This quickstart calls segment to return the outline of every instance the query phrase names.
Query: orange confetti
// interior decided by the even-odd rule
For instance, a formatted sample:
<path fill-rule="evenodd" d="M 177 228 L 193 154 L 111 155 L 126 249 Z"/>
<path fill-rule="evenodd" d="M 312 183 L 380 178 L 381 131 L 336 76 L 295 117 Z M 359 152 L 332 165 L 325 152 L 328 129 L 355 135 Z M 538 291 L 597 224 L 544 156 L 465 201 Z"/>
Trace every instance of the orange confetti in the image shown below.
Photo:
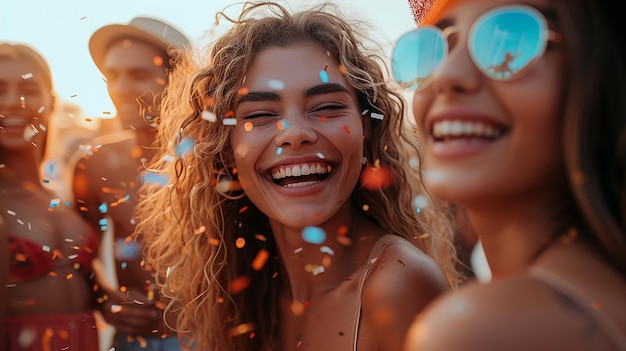
<path fill-rule="evenodd" d="M 377 190 L 385 188 L 389 186 L 393 182 L 393 178 L 391 170 L 387 167 L 383 166 L 375 167 L 368 166 L 361 172 L 360 180 L 364 188 L 371 190 Z"/>
<path fill-rule="evenodd" d="M 54 335 L 54 333 L 53 329 L 48 327 L 45 331 L 43 336 L 42 337 L 42 347 L 43 351 L 51 351 L 51 342 Z"/>
<path fill-rule="evenodd" d="M 348 134 L 351 134 L 351 130 L 347 127 L 349 126 L 345 126 L 343 127 L 344 131 Z"/>
<path fill-rule="evenodd" d="M 244 95 L 248 94 L 249 91 L 248 88 L 244 87 L 242 87 L 238 90 L 238 94 L 240 95 Z"/>
<path fill-rule="evenodd" d="M 235 243 L 236 247 L 240 249 L 244 247 L 245 247 L 245 238 L 241 237 L 240 237 L 236 239 Z"/>
<path fill-rule="evenodd" d="M 250 281 L 249 277 L 245 276 L 241 276 L 241 277 L 235 279 L 230 282 L 229 291 L 234 294 L 238 293 L 244 290 L 249 286 L 250 282 Z"/>
<path fill-rule="evenodd" d="M 248 132 L 252 131 L 253 127 L 253 123 L 249 121 L 248 121 L 244 123 L 244 130 Z"/>
<path fill-rule="evenodd" d="M 248 210 L 248 206 L 246 206 L 242 207 L 239 211 L 239 213 L 243 213 Z"/>
<path fill-rule="evenodd" d="M 153 57 L 153 64 L 158 67 L 164 66 L 163 65 L 164 62 L 163 57 L 157 55 Z"/>
<path fill-rule="evenodd" d="M 263 267 L 267 261 L 269 257 L 269 251 L 265 250 L 266 249 L 261 249 L 257 254 L 252 263 L 252 268 L 257 271 L 260 271 Z"/>

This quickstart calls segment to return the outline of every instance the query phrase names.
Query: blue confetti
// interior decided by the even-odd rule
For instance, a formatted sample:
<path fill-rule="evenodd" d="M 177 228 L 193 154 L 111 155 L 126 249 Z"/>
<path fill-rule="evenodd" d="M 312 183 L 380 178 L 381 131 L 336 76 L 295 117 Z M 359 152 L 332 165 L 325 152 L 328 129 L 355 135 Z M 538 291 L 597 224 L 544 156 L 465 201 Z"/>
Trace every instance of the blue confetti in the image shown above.
<path fill-rule="evenodd" d="M 326 71 L 322 70 L 319 73 L 321 81 L 324 83 L 328 83 L 328 76 Z"/>
<path fill-rule="evenodd" d="M 326 234 L 324 230 L 321 228 L 313 226 L 306 226 L 302 231 L 302 236 L 303 240 L 313 244 L 320 244 L 324 242 L 326 238 Z"/>
<path fill-rule="evenodd" d="M 192 150 L 195 144 L 194 139 L 187 137 L 183 137 L 185 138 L 180 139 L 179 143 L 177 144 L 175 148 L 175 152 L 179 157 L 183 156 L 188 153 Z"/>
<path fill-rule="evenodd" d="M 101 231 L 106 231 L 108 228 L 108 219 L 104 218 L 103 218 L 101 219 L 100 219 L 98 223 L 99 223 Z"/>
<path fill-rule="evenodd" d="M 277 156 L 278 155 L 282 154 L 283 149 L 282 147 L 278 147 L 276 151 Z"/>
<path fill-rule="evenodd" d="M 155 184 L 162 185 L 164 186 L 168 184 L 169 180 L 169 178 L 165 175 L 153 172 L 146 172 L 141 175 L 141 180 L 143 184 Z"/>
<path fill-rule="evenodd" d="M 98 206 L 98 209 L 101 214 L 102 213 L 108 213 L 108 207 L 106 203 L 103 203 Z"/>

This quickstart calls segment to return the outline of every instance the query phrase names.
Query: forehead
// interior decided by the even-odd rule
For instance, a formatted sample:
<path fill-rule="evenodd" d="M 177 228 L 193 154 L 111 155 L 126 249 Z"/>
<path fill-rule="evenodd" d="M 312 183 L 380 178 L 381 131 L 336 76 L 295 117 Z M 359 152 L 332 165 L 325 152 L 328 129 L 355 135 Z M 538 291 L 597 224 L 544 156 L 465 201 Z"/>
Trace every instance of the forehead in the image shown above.
<path fill-rule="evenodd" d="M 349 87 L 340 69 L 336 58 L 332 57 L 323 49 L 313 43 L 305 44 L 292 45 L 287 47 L 270 47 L 258 53 L 253 60 L 246 74 L 245 86 L 251 89 L 261 89 L 269 87 L 302 88 L 329 82 L 337 83 Z"/>
<path fill-rule="evenodd" d="M 4 59 L 0 58 L 0 82 L 6 83 L 23 84 L 33 84 L 46 85 L 46 76 L 39 66 L 27 60 Z"/>
<path fill-rule="evenodd" d="M 116 69 L 146 67 L 163 65 L 163 53 L 160 48 L 145 42 L 131 38 L 125 39 L 121 38 L 113 41 L 109 46 L 104 57 L 103 65 L 105 69 L 109 69 L 116 68 Z"/>

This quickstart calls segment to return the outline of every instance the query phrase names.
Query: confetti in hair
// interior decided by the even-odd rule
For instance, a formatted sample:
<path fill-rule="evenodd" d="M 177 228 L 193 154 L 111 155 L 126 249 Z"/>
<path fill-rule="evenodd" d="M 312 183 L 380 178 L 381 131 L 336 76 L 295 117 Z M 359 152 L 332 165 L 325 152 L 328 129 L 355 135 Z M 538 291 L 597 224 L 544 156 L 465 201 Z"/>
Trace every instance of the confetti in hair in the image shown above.
<path fill-rule="evenodd" d="M 412 15 L 415 23 L 419 25 L 423 21 L 431 6 L 435 6 L 438 0 L 409 0 L 409 4 L 411 8 Z"/>

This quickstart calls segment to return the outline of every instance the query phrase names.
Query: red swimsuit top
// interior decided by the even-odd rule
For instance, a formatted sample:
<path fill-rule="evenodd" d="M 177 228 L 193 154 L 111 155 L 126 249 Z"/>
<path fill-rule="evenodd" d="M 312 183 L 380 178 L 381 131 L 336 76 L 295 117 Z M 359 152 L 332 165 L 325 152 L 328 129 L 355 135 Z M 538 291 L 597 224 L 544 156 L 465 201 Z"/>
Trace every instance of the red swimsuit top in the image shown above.
<path fill-rule="evenodd" d="M 74 264 L 75 270 L 92 271 L 92 261 L 97 254 L 98 238 L 94 231 L 90 227 L 84 244 L 75 254 L 65 257 L 57 250 L 48 247 L 24 238 L 17 237 L 9 235 L 8 241 L 9 259 L 9 279 L 13 282 L 20 282 L 36 278 L 52 270 L 55 260 L 62 259 L 70 259 Z"/>

